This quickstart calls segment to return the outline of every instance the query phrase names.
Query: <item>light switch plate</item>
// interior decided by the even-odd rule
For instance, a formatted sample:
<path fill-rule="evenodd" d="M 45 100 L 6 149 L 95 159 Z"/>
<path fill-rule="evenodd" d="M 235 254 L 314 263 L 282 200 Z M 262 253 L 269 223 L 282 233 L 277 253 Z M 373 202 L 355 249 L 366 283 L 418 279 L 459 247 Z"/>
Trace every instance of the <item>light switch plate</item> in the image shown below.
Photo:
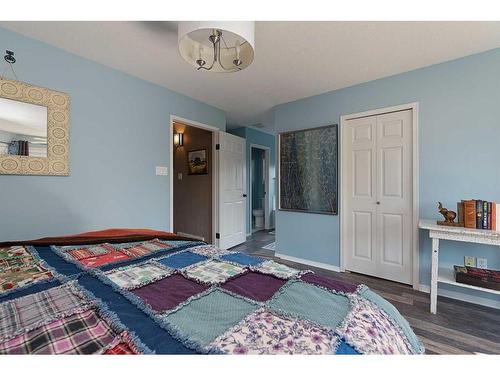
<path fill-rule="evenodd" d="M 179 172 L 177 175 L 178 180 L 182 180 L 183 179 L 183 175 L 182 172 Z"/>
<path fill-rule="evenodd" d="M 163 166 L 156 166 L 155 172 L 157 176 L 167 176 L 168 174 L 168 168 Z"/>
<path fill-rule="evenodd" d="M 486 269 L 487 267 L 487 259 L 485 258 L 477 258 L 477 268 L 479 268 Z"/>
<path fill-rule="evenodd" d="M 467 266 L 471 267 L 475 267 L 475 257 L 469 256 L 465 256 L 464 259 L 464 265 Z"/>

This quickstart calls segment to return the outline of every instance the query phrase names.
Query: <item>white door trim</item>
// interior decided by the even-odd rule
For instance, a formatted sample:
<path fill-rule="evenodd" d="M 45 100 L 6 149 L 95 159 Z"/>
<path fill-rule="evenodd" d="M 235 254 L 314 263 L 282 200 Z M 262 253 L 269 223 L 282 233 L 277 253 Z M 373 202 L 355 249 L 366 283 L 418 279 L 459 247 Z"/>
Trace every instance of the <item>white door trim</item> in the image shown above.
<path fill-rule="evenodd" d="M 372 110 L 346 115 L 340 116 L 340 142 L 338 143 L 340 150 L 339 154 L 341 162 L 340 169 L 341 182 L 340 187 L 341 208 L 340 213 L 340 270 L 345 273 L 345 262 L 343 238 L 345 226 L 344 222 L 346 218 L 344 214 L 345 210 L 344 204 L 343 193 L 345 189 L 345 179 L 344 177 L 347 166 L 344 165 L 344 160 L 342 146 L 344 139 L 344 128 L 346 121 L 358 118 L 384 114 L 387 113 L 406 110 L 412 110 L 412 124 L 413 128 L 412 139 L 412 223 L 412 237 L 413 271 L 412 280 L 413 288 L 418 290 L 420 286 L 419 279 L 419 235 L 418 231 L 419 211 L 419 141 L 418 136 L 419 132 L 418 113 L 419 106 L 418 102 L 411 103 L 394 106 Z"/>
<path fill-rule="evenodd" d="M 173 233 L 174 223 L 174 214 L 173 210 L 174 200 L 173 190 L 174 180 L 173 155 L 174 148 L 173 141 L 173 126 L 175 121 L 186 125 L 195 127 L 210 131 L 212 132 L 212 163 L 211 170 L 213 171 L 212 178 L 212 243 L 216 245 L 216 234 L 218 227 L 218 157 L 218 153 L 215 152 L 218 141 L 218 132 L 222 130 L 214 126 L 187 119 L 171 114 L 170 118 L 168 135 L 169 149 L 169 198 L 169 231 Z"/>
<path fill-rule="evenodd" d="M 253 172 L 251 160 L 252 152 L 252 148 L 264 150 L 265 154 L 265 168 L 264 173 L 265 185 L 266 197 L 265 195 L 264 220 L 264 229 L 270 229 L 270 219 L 269 198 L 270 196 L 269 191 L 270 183 L 269 179 L 270 157 L 270 147 L 260 145 L 251 143 L 250 146 L 250 156 L 246 156 L 250 158 L 250 176 L 249 180 L 250 190 L 249 188 L 250 208 L 249 216 L 247 219 L 250 223 L 250 233 L 252 233 L 252 209 L 253 195 L 252 182 Z"/>

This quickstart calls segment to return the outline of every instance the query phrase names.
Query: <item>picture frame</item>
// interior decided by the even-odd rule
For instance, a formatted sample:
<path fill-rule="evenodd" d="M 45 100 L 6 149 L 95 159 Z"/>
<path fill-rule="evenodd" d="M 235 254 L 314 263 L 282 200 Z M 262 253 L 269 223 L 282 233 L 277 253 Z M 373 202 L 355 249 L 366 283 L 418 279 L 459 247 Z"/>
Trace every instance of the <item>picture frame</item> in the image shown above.
<path fill-rule="evenodd" d="M 201 175 L 208 174 L 208 163 L 209 165 L 208 156 L 208 149 L 197 149 L 188 151 L 188 158 L 187 156 L 188 163 L 188 175 Z"/>
<path fill-rule="evenodd" d="M 332 215 L 338 215 L 338 123 L 326 126 L 316 127 L 280 133 L 278 140 L 279 172 L 278 202 L 280 211 L 286 211 Z"/>

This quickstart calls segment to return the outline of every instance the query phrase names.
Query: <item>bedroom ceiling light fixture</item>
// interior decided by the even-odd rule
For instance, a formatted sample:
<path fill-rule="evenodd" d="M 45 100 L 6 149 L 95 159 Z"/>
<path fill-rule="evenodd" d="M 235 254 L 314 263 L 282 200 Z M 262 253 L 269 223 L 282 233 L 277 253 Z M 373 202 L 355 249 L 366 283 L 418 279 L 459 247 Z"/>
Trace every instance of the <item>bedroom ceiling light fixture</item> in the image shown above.
<path fill-rule="evenodd" d="M 253 62 L 254 56 L 254 32 L 255 26 L 253 21 L 186 21 L 178 23 L 178 43 L 179 51 L 184 60 L 193 66 L 198 70 L 203 70 L 215 72 L 237 72 L 247 67 Z"/>

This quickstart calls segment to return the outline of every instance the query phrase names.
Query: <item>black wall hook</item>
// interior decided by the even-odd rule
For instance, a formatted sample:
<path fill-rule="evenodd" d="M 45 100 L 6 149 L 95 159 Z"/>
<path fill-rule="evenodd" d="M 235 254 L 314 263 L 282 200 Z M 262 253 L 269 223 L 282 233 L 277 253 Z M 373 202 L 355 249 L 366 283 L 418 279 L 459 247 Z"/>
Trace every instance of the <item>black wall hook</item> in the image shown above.
<path fill-rule="evenodd" d="M 6 55 L 4 56 L 5 62 L 6 60 L 9 64 L 13 64 L 17 61 L 16 60 L 14 56 L 14 52 L 12 51 L 6 50 Z"/>

